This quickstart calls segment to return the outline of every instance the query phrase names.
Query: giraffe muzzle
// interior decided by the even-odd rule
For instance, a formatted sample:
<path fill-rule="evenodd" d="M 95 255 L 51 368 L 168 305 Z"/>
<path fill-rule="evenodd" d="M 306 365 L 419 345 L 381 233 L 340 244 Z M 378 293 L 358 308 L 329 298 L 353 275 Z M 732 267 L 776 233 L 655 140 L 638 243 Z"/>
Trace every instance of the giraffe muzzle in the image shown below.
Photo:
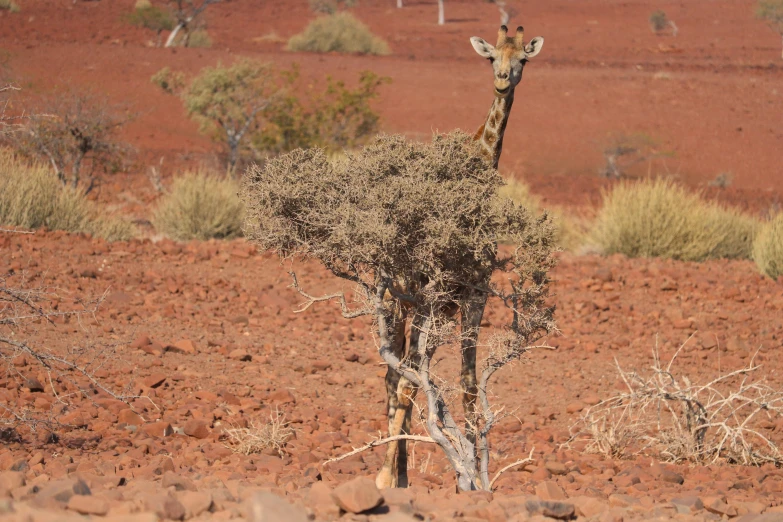
<path fill-rule="evenodd" d="M 495 90 L 495 95 L 499 97 L 503 97 L 507 95 L 510 92 L 511 88 L 510 84 L 505 87 L 501 89 L 499 89 L 496 85 Z"/>

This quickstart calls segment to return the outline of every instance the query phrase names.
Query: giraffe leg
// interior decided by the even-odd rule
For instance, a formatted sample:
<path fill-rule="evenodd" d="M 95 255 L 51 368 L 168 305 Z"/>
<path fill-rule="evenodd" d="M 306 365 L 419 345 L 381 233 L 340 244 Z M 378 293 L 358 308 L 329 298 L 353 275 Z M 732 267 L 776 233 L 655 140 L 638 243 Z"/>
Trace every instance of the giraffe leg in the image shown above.
<path fill-rule="evenodd" d="M 396 371 L 388 367 L 385 380 L 387 396 L 389 436 L 400 434 L 400 426 L 404 424 L 405 408 L 401 403 L 399 390 L 401 377 Z M 387 445 L 385 459 L 380 471 L 376 478 L 376 484 L 378 488 L 390 488 L 398 486 L 398 473 L 400 445 L 396 442 L 392 442 Z M 404 310 L 396 309 L 395 314 L 395 329 L 393 347 L 394 353 L 400 360 L 404 359 L 406 342 L 405 328 L 406 322 L 406 316 Z"/>
<path fill-rule="evenodd" d="M 486 303 L 486 296 L 482 294 L 471 296 L 465 302 L 462 309 L 461 326 L 463 337 L 461 349 L 462 353 L 462 361 L 460 378 L 462 391 L 462 399 L 466 422 L 466 436 L 471 443 L 476 444 L 478 424 L 478 417 L 476 413 L 476 402 L 478 394 L 476 372 L 476 349 L 480 327 Z"/>

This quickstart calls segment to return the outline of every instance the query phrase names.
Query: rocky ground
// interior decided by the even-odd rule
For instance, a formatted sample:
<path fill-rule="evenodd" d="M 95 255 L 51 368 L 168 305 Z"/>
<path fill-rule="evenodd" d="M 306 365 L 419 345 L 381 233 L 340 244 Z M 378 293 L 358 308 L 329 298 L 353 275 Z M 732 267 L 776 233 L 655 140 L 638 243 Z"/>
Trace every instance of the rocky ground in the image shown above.
<path fill-rule="evenodd" d="M 783 378 L 777 353 L 782 337 L 783 286 L 758 275 L 750 262 L 687 263 L 564 255 L 555 273 L 555 298 L 562 335 L 549 340 L 555 350 L 535 350 L 520 366 L 502 372 L 493 390 L 500 405 L 516 413 L 500 423 L 493 437 L 493 471 L 533 451 L 533 461 L 500 477 L 494 493 L 455 494 L 455 477 L 438 449 L 418 443 L 412 451 L 411 489 L 377 492 L 371 479 L 381 466 L 381 447 L 324 466 L 324 462 L 369 441 L 385 429 L 383 368 L 366 322 L 340 320 L 335 305 L 322 304 L 297 315 L 300 298 L 289 286 L 288 266 L 240 241 L 188 243 L 142 240 L 116 244 L 58 233 L 2 234 L 0 270 L 9 286 L 56 288 L 58 312 L 74 308 L 74 300 L 106 295 L 95 315 L 35 322 L 16 330 L 35 349 L 60 354 L 111 353 L 91 370 L 97 382 L 114 394 L 139 397 L 123 402 L 96 388 L 88 399 L 46 371 L 30 354 L 14 358 L 0 383 L 0 399 L 10 408 L 36 419 L 54 414 L 64 426 L 58 438 L 20 430 L 21 441 L 5 431 L 0 460 L 0 516 L 15 520 L 75 520 L 84 515 L 107 520 L 212 519 L 292 520 L 298 517 L 369 519 L 508 520 L 541 517 L 628 520 L 645 518 L 775 520 L 782 515 L 783 472 L 771 464 L 755 467 L 663 463 L 644 453 L 616 459 L 584 451 L 584 444 L 566 444 L 570 430 L 585 409 L 623 388 L 614 361 L 626 368 L 644 370 L 652 364 L 652 348 L 657 345 L 664 361 L 686 340 L 675 371 L 697 382 L 746 365 L 752 357 L 763 366 L 756 372 L 779 390 Z M 294 433 L 281 452 L 271 449 L 248 455 L 237 453 L 225 436 L 233 427 L 260 426 L 281 413 Z M 295 262 L 302 286 L 314 293 L 338 290 L 341 285 L 312 263 Z M 772 414 L 760 427 L 772 441 L 783 435 L 783 419 Z M 490 327 L 499 325 L 503 313 L 493 307 L 486 316 Z M 445 351 L 444 376 L 456 369 Z M 276 504 L 278 496 L 296 505 Z M 283 509 L 283 515 L 261 515 Z"/>

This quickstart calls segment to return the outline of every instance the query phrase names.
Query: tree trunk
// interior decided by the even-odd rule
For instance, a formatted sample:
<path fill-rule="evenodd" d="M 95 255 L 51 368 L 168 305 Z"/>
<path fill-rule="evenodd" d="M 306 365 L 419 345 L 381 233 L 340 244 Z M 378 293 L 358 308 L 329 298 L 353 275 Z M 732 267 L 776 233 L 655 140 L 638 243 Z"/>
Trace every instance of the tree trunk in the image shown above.
<path fill-rule="evenodd" d="M 444 25 L 445 23 L 444 6 L 444 0 L 438 0 L 438 25 Z"/>
<path fill-rule="evenodd" d="M 173 46 L 174 40 L 181 29 L 183 29 L 187 24 L 184 22 L 179 22 L 175 28 L 171 32 L 168 37 L 168 38 L 164 47 L 168 48 Z"/>
<path fill-rule="evenodd" d="M 783 60 L 783 52 L 782 50 L 781 57 Z M 781 37 L 783 41 L 783 34 L 781 34 Z"/>
<path fill-rule="evenodd" d="M 397 8 L 402 8 L 403 6 L 403 0 L 397 0 Z"/>

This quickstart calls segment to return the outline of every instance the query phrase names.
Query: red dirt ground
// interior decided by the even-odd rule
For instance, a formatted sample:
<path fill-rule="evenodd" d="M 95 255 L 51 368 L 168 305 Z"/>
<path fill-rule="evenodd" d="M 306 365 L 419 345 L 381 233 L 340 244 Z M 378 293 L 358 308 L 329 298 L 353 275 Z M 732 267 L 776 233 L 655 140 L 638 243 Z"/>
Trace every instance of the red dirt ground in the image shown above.
<path fill-rule="evenodd" d="M 2 442 L 0 457 L 0 519 L 65 520 L 64 508 L 78 476 L 92 489 L 87 510 L 77 494 L 69 513 L 107 511 L 111 520 L 153 520 L 157 517 L 216 519 L 242 518 L 257 491 L 270 489 L 323 518 L 337 515 L 321 484 L 332 488 L 359 476 L 373 476 L 381 464 L 380 448 L 322 468 L 321 463 L 377 436 L 385 428 L 383 369 L 365 323 L 336 320 L 336 310 L 328 304 L 294 315 L 297 302 L 284 267 L 240 241 L 179 244 L 141 240 L 115 244 L 56 233 L 0 236 L 0 271 L 11 283 L 48 284 L 64 297 L 109 294 L 95 318 L 83 324 L 36 325 L 30 338 L 56 351 L 90 342 L 119 343 L 118 357 L 100 373 L 109 384 L 151 396 L 156 406 L 137 400 L 142 424 L 115 402 L 78 403 L 69 420 L 83 427 L 66 433 L 57 444 Z M 410 491 L 383 493 L 389 514 L 344 515 L 348 519 L 528 520 L 527 498 L 568 498 L 586 520 L 650 519 L 717 520 L 721 516 L 773 520 L 782 513 L 783 472 L 773 467 L 658 465 L 649 456 L 615 460 L 561 446 L 585 406 L 620 389 L 614 359 L 627 368 L 647 370 L 656 341 L 666 359 L 695 332 L 680 357 L 680 369 L 695 381 L 743 366 L 758 349 L 759 372 L 780 390 L 783 286 L 759 276 L 751 262 L 687 263 L 564 255 L 556 274 L 558 321 L 563 335 L 552 340 L 555 351 L 534 351 L 526 363 L 501 375 L 495 392 L 520 420 L 507 419 L 494 434 L 494 470 L 535 449 L 533 463 L 504 475 L 493 495 L 454 495 L 454 479 L 440 453 L 418 444 Z M 651 165 L 652 173 L 668 173 L 701 188 L 720 173 L 731 172 L 733 186 L 709 194 L 760 213 L 778 204 L 783 191 L 783 73 L 778 36 L 753 17 L 751 1 L 646 2 L 610 0 L 552 1 L 516 5 L 528 36 L 543 35 L 547 41 L 541 54 L 528 64 L 506 135 L 501 171 L 525 179 L 547 203 L 592 207 L 600 200 L 602 152 L 611 135 L 645 133 L 674 156 Z M 296 61 L 309 82 L 329 74 L 351 82 L 365 68 L 393 78 L 377 102 L 384 130 L 426 140 L 433 130 L 474 129 L 481 124 L 492 98 L 490 68 L 473 51 L 467 39 L 476 34 L 491 41 L 499 20 L 496 6 L 482 1 L 446 1 L 446 26 L 437 27 L 435 0 L 410 1 L 399 11 L 392 0 L 362 0 L 354 13 L 390 43 L 393 53 L 385 58 L 284 52 L 284 42 L 313 17 L 305 1 L 232 0 L 210 7 L 207 17 L 213 48 L 164 50 L 150 47 L 151 34 L 120 22 L 134 0 L 18 0 L 22 13 L 0 13 L 0 48 L 7 52 L 11 74 L 24 89 L 19 104 L 68 85 L 94 89 L 137 115 L 123 136 L 139 150 L 140 168 L 104 181 L 97 196 L 119 211 L 147 220 L 156 197 L 143 167 L 164 158 L 164 175 L 212 157 L 214 147 L 185 116 L 180 102 L 159 92 L 148 79 L 165 65 L 189 73 L 246 55 L 286 66 Z M 266 418 L 277 406 L 296 430 L 282 458 L 273 453 L 240 457 L 227 450 L 219 438 L 224 427 Z M 58 402 L 52 392 L 32 392 L 8 378 L 0 396 L 5 403 L 45 410 Z M 678 37 L 652 35 L 646 21 L 654 9 L 663 9 L 680 27 Z M 302 282 L 315 293 L 338 287 L 318 266 L 298 266 Z M 148 353 L 183 340 L 194 343 L 193 353 Z M 780 439 L 783 422 L 776 416 L 762 429 L 774 440 Z M 203 438 L 177 433 L 161 438 L 164 426 L 180 429 L 189 423 Z M 16 360 L 23 372 L 47 381 L 32 360 Z M 493 310 L 486 319 L 495 326 L 500 314 Z"/>

